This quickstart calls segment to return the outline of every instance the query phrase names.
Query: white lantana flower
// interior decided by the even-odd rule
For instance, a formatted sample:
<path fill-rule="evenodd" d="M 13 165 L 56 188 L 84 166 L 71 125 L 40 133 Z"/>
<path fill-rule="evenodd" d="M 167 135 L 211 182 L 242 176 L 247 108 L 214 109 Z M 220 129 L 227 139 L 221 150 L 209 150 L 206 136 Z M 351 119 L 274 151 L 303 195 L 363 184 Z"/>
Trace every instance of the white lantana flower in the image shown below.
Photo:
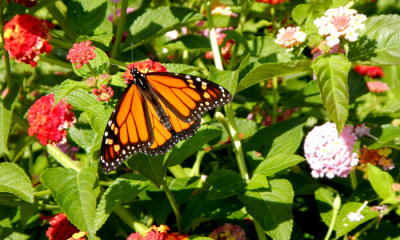
<path fill-rule="evenodd" d="M 366 28 L 364 23 L 368 17 L 362 14 L 358 14 L 356 10 L 352 9 L 348 9 L 343 7 L 333 9 L 328 9 L 322 17 L 315 19 L 314 23 L 319 29 L 319 34 L 325 38 L 328 46 L 332 47 L 340 42 L 340 37 L 343 37 L 349 41 L 353 42 L 357 40 L 360 35 L 356 32 L 360 29 Z"/>
<path fill-rule="evenodd" d="M 276 43 L 281 46 L 287 48 L 291 48 L 305 41 L 307 35 L 299 29 L 301 28 L 299 27 L 289 27 L 285 28 L 281 28 L 278 33 L 276 37 L 275 43 Z"/>

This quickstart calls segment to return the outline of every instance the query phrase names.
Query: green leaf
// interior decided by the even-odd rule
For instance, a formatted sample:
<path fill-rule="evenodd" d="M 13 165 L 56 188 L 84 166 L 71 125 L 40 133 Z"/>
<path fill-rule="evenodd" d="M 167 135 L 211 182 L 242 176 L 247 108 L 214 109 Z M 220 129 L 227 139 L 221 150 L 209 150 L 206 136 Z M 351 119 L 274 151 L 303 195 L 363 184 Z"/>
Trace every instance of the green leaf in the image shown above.
<path fill-rule="evenodd" d="M 167 166 L 170 167 L 181 163 L 190 156 L 202 149 L 205 144 L 209 141 L 221 135 L 223 131 L 219 128 L 211 125 L 204 125 L 199 128 L 196 134 L 192 137 L 184 141 L 179 142 L 170 152 L 167 159 Z"/>
<path fill-rule="evenodd" d="M 190 74 L 190 73 L 194 74 L 194 72 L 202 69 L 202 68 L 189 65 L 184 64 L 168 63 L 166 63 L 162 64 L 166 67 L 168 72 L 179 73 L 185 73 Z"/>
<path fill-rule="evenodd" d="M 388 173 L 371 164 L 368 164 L 368 181 L 369 179 L 371 185 L 374 190 L 385 203 L 396 203 L 395 194 L 392 189 L 392 185 L 394 181 L 391 175 Z"/>
<path fill-rule="evenodd" d="M 256 219 L 271 238 L 281 240 L 290 239 L 293 225 L 292 214 L 292 208 L 294 192 L 291 183 L 284 179 L 275 179 L 270 181 L 270 189 L 262 191 L 248 191 L 242 195 L 237 196 L 245 206 L 248 213 Z"/>
<path fill-rule="evenodd" d="M 328 226 L 330 225 L 333 214 L 333 202 L 337 193 L 327 188 L 321 188 L 323 187 L 319 188 L 315 191 L 315 198 L 320 215 L 324 223 Z"/>
<path fill-rule="evenodd" d="M 31 181 L 23 169 L 14 163 L 2 162 L 4 163 L 0 163 L 0 192 L 4 192 L 11 193 L 29 203 L 33 203 L 33 189 Z"/>
<path fill-rule="evenodd" d="M 336 223 L 334 228 L 336 231 L 336 239 L 340 238 L 340 237 L 354 229 L 358 226 L 376 217 L 380 214 L 379 211 L 371 211 L 371 208 L 367 206 L 362 209 L 360 213 L 365 217 L 359 221 L 350 221 L 347 216 L 351 212 L 356 213 L 360 208 L 363 204 L 364 203 L 352 202 L 346 202 L 348 203 L 344 204 L 338 215 Z"/>
<path fill-rule="evenodd" d="M 3 102 L 0 102 L 0 149 L 0 156 L 2 156 L 4 154 L 8 154 L 8 148 L 7 146 L 9 134 L 11 126 L 11 118 L 12 112 L 8 109 L 4 107 Z"/>
<path fill-rule="evenodd" d="M 400 137 L 400 127 L 398 126 L 394 126 L 390 124 L 385 124 L 387 125 L 382 125 L 381 128 L 382 131 L 378 137 L 377 141 L 367 147 L 370 149 L 377 149 L 389 144 L 390 144 L 396 139 Z"/>
<path fill-rule="evenodd" d="M 298 148 L 303 138 L 304 134 L 302 128 L 303 130 L 303 124 L 300 124 L 286 131 L 281 135 L 274 138 L 272 145 L 268 152 L 268 157 L 277 154 L 293 154 Z"/>
<path fill-rule="evenodd" d="M 262 64 L 256 67 L 249 72 L 239 83 L 235 92 L 239 92 L 257 83 L 262 82 L 271 78 L 291 74 L 311 71 L 310 67 L 311 61 L 309 60 L 296 60 L 291 62 L 281 63 L 268 63 Z"/>
<path fill-rule="evenodd" d="M 74 72 L 79 76 L 84 77 L 96 76 L 108 72 L 109 64 L 109 59 L 106 53 L 101 50 L 101 49 L 97 48 L 96 47 L 95 52 L 96 55 L 94 59 L 89 61 L 90 67 L 87 65 L 89 64 L 83 64 L 81 68 L 76 68 L 75 64 L 72 64 Z M 89 68 L 91 67 L 93 71 Z"/>
<path fill-rule="evenodd" d="M 75 0 L 75 1 L 68 1 L 67 14 L 68 24 L 70 24 L 73 29 L 80 35 L 92 35 L 91 33 L 99 26 L 100 26 L 103 21 L 108 21 L 106 18 L 107 4 L 107 0 L 90 0 L 80 1 Z"/>
<path fill-rule="evenodd" d="M 96 105 L 92 106 L 84 112 L 88 115 L 89 122 L 93 129 L 96 133 L 102 136 L 104 133 L 105 128 L 113 109 L 110 107 L 105 108 L 102 104 L 97 103 Z"/>
<path fill-rule="evenodd" d="M 69 93 L 66 97 L 66 101 L 71 104 L 74 110 L 83 111 L 85 111 L 89 109 L 94 105 L 101 104 L 96 99 L 96 98 L 93 94 L 89 94 L 88 92 L 81 89 L 79 89 Z"/>
<path fill-rule="evenodd" d="M 146 188 L 149 182 L 141 176 L 131 173 L 122 176 L 113 181 L 112 185 L 106 190 L 102 196 L 97 208 L 96 215 L 96 231 L 104 224 L 110 214 L 116 206 L 132 201 L 144 188 Z"/>
<path fill-rule="evenodd" d="M 224 87 L 225 88 L 233 95 L 235 91 L 237 79 L 237 74 L 236 76 L 235 72 L 226 70 L 227 71 L 221 71 L 217 70 L 219 71 L 213 71 L 210 76 L 209 79 L 209 80 L 214 82 Z"/>
<path fill-rule="evenodd" d="M 256 190 L 265 188 L 269 188 L 270 187 L 269 182 L 266 176 L 262 174 L 254 173 L 252 177 L 248 183 L 247 189 L 250 190 Z"/>
<path fill-rule="evenodd" d="M 351 61 L 358 61 L 362 64 L 380 65 L 381 64 L 400 64 L 400 15 L 381 15 L 368 18 L 365 24 L 365 28 L 360 33 L 360 39 L 356 42 L 350 45 L 349 50 L 350 50 L 348 56 Z"/>
<path fill-rule="evenodd" d="M 347 77 L 351 66 L 351 64 L 345 56 L 341 55 L 331 55 L 327 57 L 319 57 L 313 62 L 312 67 L 317 77 L 322 98 L 324 107 L 325 107 L 330 117 L 336 124 L 339 133 L 342 130 L 348 117 L 349 99 L 348 81 Z"/>
<path fill-rule="evenodd" d="M 49 91 L 49 92 L 54 94 L 55 96 L 55 103 L 58 103 L 59 101 L 70 93 L 78 89 L 83 89 L 81 90 L 87 91 L 88 88 L 84 82 L 80 82 L 68 79 L 56 86 Z"/>
<path fill-rule="evenodd" d="M 159 7 L 154 9 L 150 9 L 145 12 L 134 21 L 130 28 L 130 31 L 133 37 L 132 36 L 133 47 L 136 47 L 145 43 L 156 37 L 161 35 L 181 25 L 184 25 L 190 22 L 203 19 L 203 16 L 199 13 L 191 10 L 187 8 L 179 7 Z"/>
<path fill-rule="evenodd" d="M 90 237 L 94 237 L 96 230 L 96 199 L 99 193 L 99 189 L 97 181 L 97 165 L 93 165 L 78 172 L 71 169 L 59 168 L 51 168 L 47 169 L 42 173 L 41 178 L 42 181 L 45 186 L 50 189 L 55 200 L 71 222 L 80 230 L 88 232 Z"/>
<path fill-rule="evenodd" d="M 138 171 L 140 173 L 155 184 L 158 188 L 163 181 L 166 170 L 167 169 L 165 164 L 164 163 L 164 155 L 152 156 L 148 156 L 141 153 L 139 153 L 129 158 L 126 162 L 127 165 L 134 170 Z"/>
<path fill-rule="evenodd" d="M 211 50 L 210 41 L 209 39 L 201 35 L 197 35 L 192 34 L 188 35 L 184 35 L 175 40 L 163 45 L 163 47 L 174 50 L 179 50 L 198 51 L 204 51 Z"/>
<path fill-rule="evenodd" d="M 96 134 L 94 130 L 90 129 L 76 128 L 75 126 L 68 129 L 68 136 L 80 147 L 84 149 L 89 156 L 91 156 L 93 150 L 92 147 L 93 141 L 95 137 Z"/>
<path fill-rule="evenodd" d="M 271 156 L 267 156 L 267 157 L 264 161 L 259 164 L 254 172 L 256 174 L 261 174 L 265 176 L 270 176 L 280 171 L 304 161 L 304 158 L 298 155 L 292 154 L 275 154 Z"/>
<path fill-rule="evenodd" d="M 303 22 L 307 17 L 309 13 L 309 10 L 311 6 L 311 4 L 298 4 L 292 11 L 292 16 L 294 21 L 299 25 L 303 23 Z"/>
<path fill-rule="evenodd" d="M 238 173 L 232 170 L 226 169 L 221 169 L 213 172 L 209 175 L 207 179 L 207 183 L 211 184 L 207 197 L 207 199 L 213 200 L 227 198 L 236 195 L 241 192 L 245 191 L 246 183 Z"/>
<path fill-rule="evenodd" d="M 243 208 L 243 204 L 235 197 L 213 200 L 207 200 L 207 191 L 196 191 L 189 200 L 183 212 L 182 217 L 182 228 L 186 230 L 190 229 L 192 227 L 197 226 L 201 223 L 213 219 L 224 219 L 230 214 Z"/>
<path fill-rule="evenodd" d="M 214 240 L 212 238 L 206 237 L 201 237 L 191 236 L 187 239 L 190 240 Z"/>

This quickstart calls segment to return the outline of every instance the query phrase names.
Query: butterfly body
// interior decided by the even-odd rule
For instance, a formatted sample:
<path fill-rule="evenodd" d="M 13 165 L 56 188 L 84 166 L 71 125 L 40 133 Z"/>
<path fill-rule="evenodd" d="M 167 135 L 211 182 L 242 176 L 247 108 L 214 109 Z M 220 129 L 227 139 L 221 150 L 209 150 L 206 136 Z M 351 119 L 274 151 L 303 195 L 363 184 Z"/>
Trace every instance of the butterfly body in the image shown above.
<path fill-rule="evenodd" d="M 229 103 L 232 98 L 231 94 L 221 86 L 207 80 L 195 76 L 164 72 L 153 72 L 144 74 L 131 67 L 130 72 L 133 78 L 118 101 L 107 125 L 103 136 L 100 159 L 103 171 L 109 172 L 117 168 L 127 157 L 138 152 L 148 155 L 156 155 L 165 153 L 179 141 L 192 137 L 200 126 L 201 116 L 210 109 Z"/>

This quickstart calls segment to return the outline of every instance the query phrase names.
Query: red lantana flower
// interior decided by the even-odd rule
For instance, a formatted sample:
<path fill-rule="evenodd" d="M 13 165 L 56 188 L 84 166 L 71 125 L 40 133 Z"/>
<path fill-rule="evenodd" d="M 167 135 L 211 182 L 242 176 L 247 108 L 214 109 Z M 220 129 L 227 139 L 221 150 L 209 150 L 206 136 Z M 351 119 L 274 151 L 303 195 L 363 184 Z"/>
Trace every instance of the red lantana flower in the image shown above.
<path fill-rule="evenodd" d="M 46 232 L 46 236 L 47 236 L 49 240 L 63 240 L 70 239 L 74 234 L 79 232 L 79 231 L 75 226 L 71 224 L 64 213 L 61 213 L 51 217 L 50 222 L 51 228 L 50 226 Z M 81 239 L 86 239 L 84 238 L 78 238 Z"/>
<path fill-rule="evenodd" d="M 98 89 L 93 88 L 92 91 L 93 94 L 97 96 L 97 100 L 100 101 L 109 101 L 109 100 L 114 94 L 114 92 L 110 86 L 107 87 L 105 84 L 102 84 L 100 88 Z"/>
<path fill-rule="evenodd" d="M 49 30 L 53 28 L 54 24 L 46 20 L 38 19 L 37 17 L 27 14 L 19 15 L 17 14 L 8 22 L 4 25 L 4 34 L 5 42 L 4 47 L 11 57 L 15 58 L 16 62 L 23 62 L 32 66 L 35 67 L 39 59 L 39 55 L 45 52 L 48 54 L 52 48 L 48 41 L 51 37 Z"/>
<path fill-rule="evenodd" d="M 36 137 L 42 145 L 46 145 L 49 143 L 54 144 L 62 142 L 66 142 L 66 136 L 67 134 L 66 129 L 71 126 L 72 126 L 75 121 L 75 117 L 72 111 L 71 113 L 72 106 L 63 100 L 62 100 L 54 107 L 54 94 L 50 94 L 41 98 L 34 103 L 28 111 L 28 120 L 30 127 L 28 128 L 28 132 L 30 136 L 36 135 Z"/>
<path fill-rule="evenodd" d="M 92 41 L 85 41 L 87 42 L 75 43 L 73 46 L 69 51 L 69 53 L 67 56 L 67 60 L 70 60 L 71 63 L 76 63 L 75 67 L 77 68 L 81 68 L 83 64 L 88 64 L 89 60 L 90 60 L 94 59 L 96 55 L 94 51 L 95 51 L 95 47 L 91 45 Z"/>
<path fill-rule="evenodd" d="M 26 7 L 30 8 L 34 6 L 35 4 L 36 6 L 37 1 L 35 0 L 14 0 L 15 3 L 23 5 Z M 10 2 L 10 0 L 7 1 Z"/>
<path fill-rule="evenodd" d="M 257 0 L 255 1 L 260 2 L 272 4 L 276 4 L 284 2 L 286 0 Z"/>
<path fill-rule="evenodd" d="M 363 76 L 368 76 L 372 78 L 372 79 L 384 77 L 384 73 L 381 67 L 375 66 L 357 65 L 356 65 L 354 69 L 356 72 Z"/>
<path fill-rule="evenodd" d="M 127 71 L 124 72 L 123 77 L 124 78 L 126 83 L 128 84 L 129 82 L 133 80 L 133 78 L 131 74 L 130 69 L 134 68 L 138 69 L 141 73 L 158 72 L 167 72 L 167 70 L 165 66 L 164 66 L 159 62 L 155 62 L 151 60 L 147 60 L 143 61 L 132 63 L 127 66 Z"/>
<path fill-rule="evenodd" d="M 150 229 L 145 232 L 145 236 L 144 237 L 138 233 L 133 233 L 126 239 L 129 240 L 187 240 L 189 236 L 184 234 L 175 233 L 169 233 L 170 229 L 167 225 L 163 225 L 157 226 L 159 227 L 153 225 Z"/>

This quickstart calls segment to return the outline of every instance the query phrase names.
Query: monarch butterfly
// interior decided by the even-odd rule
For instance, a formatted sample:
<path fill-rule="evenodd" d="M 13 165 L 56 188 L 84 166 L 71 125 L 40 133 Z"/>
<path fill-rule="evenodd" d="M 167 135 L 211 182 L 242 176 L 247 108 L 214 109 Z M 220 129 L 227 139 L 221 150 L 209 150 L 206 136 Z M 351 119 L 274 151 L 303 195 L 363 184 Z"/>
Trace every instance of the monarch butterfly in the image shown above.
<path fill-rule="evenodd" d="M 229 103 L 232 99 L 232 95 L 223 87 L 200 77 L 182 74 L 165 72 L 151 72 L 143 75 L 136 67 L 128 65 L 129 73 L 133 79 L 120 97 L 106 126 L 103 137 L 100 156 L 101 165 L 104 172 L 114 171 L 127 157 L 138 152 L 148 155 L 156 155 L 165 153 L 173 147 L 179 140 L 183 140 L 193 136 L 199 127 L 202 114 L 211 109 Z"/>

